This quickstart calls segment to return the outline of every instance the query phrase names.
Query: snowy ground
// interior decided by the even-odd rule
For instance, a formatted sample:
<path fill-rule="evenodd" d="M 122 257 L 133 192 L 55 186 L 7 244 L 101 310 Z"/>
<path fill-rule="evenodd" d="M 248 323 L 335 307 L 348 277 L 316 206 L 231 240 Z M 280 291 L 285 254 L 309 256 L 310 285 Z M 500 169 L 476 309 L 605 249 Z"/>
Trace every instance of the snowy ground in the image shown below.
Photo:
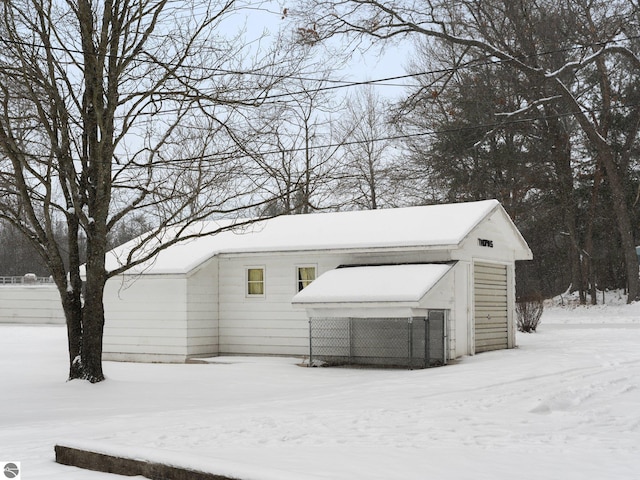
<path fill-rule="evenodd" d="M 65 382 L 65 332 L 62 326 L 0 326 L 0 461 L 21 461 L 22 479 L 73 480 L 105 480 L 116 476 L 54 464 L 53 446 L 59 442 L 154 459 L 254 480 L 405 480 L 434 478 L 483 480 L 542 479 L 638 479 L 640 472 L 640 304 L 590 308 L 548 309 L 537 334 L 518 336 L 519 349 L 481 354 L 442 368 L 415 371 L 332 368 L 300 368 L 290 359 L 231 359 L 226 363 L 201 365 L 164 365 L 105 363 L 106 383 Z"/>

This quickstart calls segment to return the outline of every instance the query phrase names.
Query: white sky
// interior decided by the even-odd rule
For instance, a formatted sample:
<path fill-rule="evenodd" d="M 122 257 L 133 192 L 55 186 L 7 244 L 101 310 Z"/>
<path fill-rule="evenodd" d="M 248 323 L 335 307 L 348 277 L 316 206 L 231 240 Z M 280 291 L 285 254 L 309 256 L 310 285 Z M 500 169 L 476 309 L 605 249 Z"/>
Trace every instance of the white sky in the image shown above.
<path fill-rule="evenodd" d="M 368 45 L 363 43 L 363 49 L 353 53 L 346 66 L 335 73 L 331 78 L 354 82 L 361 82 L 406 75 L 405 69 L 413 47 L 411 42 L 407 40 L 401 41 L 388 42 L 382 49 L 380 44 L 364 49 Z M 242 22 L 246 21 L 248 35 L 258 35 L 265 29 L 275 35 L 279 29 L 288 29 L 288 19 L 282 19 L 282 15 L 276 12 L 281 12 L 283 7 L 278 7 L 275 2 L 268 2 L 268 7 L 271 12 L 261 11 L 247 12 Z M 383 96 L 390 98 L 396 98 L 402 94 L 406 80 L 399 80 L 376 85 L 376 89 Z M 346 40 L 342 37 L 336 37 L 328 43 L 328 48 L 340 50 L 342 45 Z M 348 95 L 354 88 L 346 88 L 335 91 L 340 95 Z M 320 53 L 325 50 L 321 44 L 317 49 Z"/>

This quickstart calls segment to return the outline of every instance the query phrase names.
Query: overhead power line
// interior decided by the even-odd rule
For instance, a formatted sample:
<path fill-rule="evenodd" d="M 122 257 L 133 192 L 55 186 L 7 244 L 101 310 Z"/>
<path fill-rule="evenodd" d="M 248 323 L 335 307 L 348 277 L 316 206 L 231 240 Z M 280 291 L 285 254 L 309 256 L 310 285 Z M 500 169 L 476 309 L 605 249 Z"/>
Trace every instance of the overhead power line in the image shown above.
<path fill-rule="evenodd" d="M 367 140 L 356 140 L 307 146 L 303 147 L 283 148 L 252 152 L 252 154 L 246 153 L 242 156 L 246 157 L 264 155 L 275 155 L 283 153 L 296 153 L 303 152 L 307 150 L 333 149 L 345 146 L 363 144 L 371 142 L 380 142 L 406 140 L 417 138 L 440 135 L 458 132 L 477 130 L 486 130 L 520 124 L 524 124 L 541 120 L 548 118 L 567 118 L 575 115 L 569 112 L 555 114 L 542 117 L 513 118 L 509 121 L 477 124 L 467 126 L 393 135 Z M 201 161 L 213 160 L 221 156 L 215 154 L 192 157 L 187 157 L 167 160 L 165 164 L 170 166 L 173 163 L 189 163 Z M 617 110 L 640 107 L 640 102 L 611 107 Z M 593 108 L 595 109 L 585 109 L 582 113 L 599 113 L 602 109 Z"/>
<path fill-rule="evenodd" d="M 317 92 L 335 90 L 365 85 L 387 85 L 391 82 L 419 78 L 429 75 L 440 75 L 462 70 L 505 63 L 507 61 L 488 56 L 485 61 L 471 60 L 464 64 L 458 66 L 361 81 L 349 81 L 333 79 L 321 79 L 302 76 L 287 77 L 296 80 L 327 84 L 323 86 L 301 90 L 268 94 L 260 97 L 239 100 L 246 103 L 290 97 Z M 465 127 L 461 128 L 429 131 L 407 134 L 391 135 L 374 141 L 392 141 L 429 136 L 467 129 L 490 128 L 534 121 L 539 118 L 525 118 L 517 119 L 513 118 L 509 121 Z M 640 35 L 628 37 L 624 39 L 616 39 L 604 42 L 596 42 L 584 45 L 576 45 L 560 49 L 544 51 L 521 58 L 531 58 L 560 53 L 607 46 L 626 41 L 640 39 Z M 229 75 L 251 75 L 270 78 L 281 78 L 274 74 L 256 71 L 244 71 L 186 65 L 185 68 L 196 68 L 222 76 Z M 34 43 L 24 42 L 8 39 L 1 39 L 0 43 L 23 46 L 36 49 L 46 47 Z M 311 146 L 310 149 L 331 148 L 336 148 L 343 145 L 353 145 L 367 142 L 354 140 L 347 142 Z M 191 162 L 199 160 L 214 159 L 216 155 L 209 156 L 174 159 L 170 162 Z M 84 54 L 81 50 L 70 49 L 62 47 L 49 47 L 54 50 L 63 52 L 67 54 Z M 170 114 L 178 110 L 167 109 L 160 112 L 149 113 L 141 112 L 137 115 L 155 115 Z M 637 107 L 637 103 L 613 107 L 619 109 Z M 282 149 L 259 153 L 265 155 L 280 153 Z M 304 151 L 304 148 L 285 149 L 290 152 Z M 572 113 L 557 114 L 557 117 L 570 117 Z M 155 63 L 151 60 L 138 59 L 142 63 Z M 584 111 L 590 113 L 598 112 L 598 109 Z"/>
<path fill-rule="evenodd" d="M 456 67 L 449 67 L 368 80 L 350 81 L 340 79 L 318 78 L 294 75 L 285 77 L 293 80 L 330 85 L 288 92 L 276 93 L 252 98 L 240 99 L 235 101 L 249 104 L 256 102 L 305 94 L 349 88 L 365 85 L 380 85 L 406 88 L 407 84 L 389 84 L 388 82 L 417 78 L 429 75 L 445 74 L 464 69 L 477 68 L 484 66 L 506 64 L 508 60 L 489 58 L 484 61 L 472 60 Z M 567 47 L 520 56 L 519 59 L 529 59 L 573 51 L 577 51 L 595 47 L 603 47 L 627 41 L 640 39 L 640 34 L 624 38 Z M 189 65 L 182 65 L 187 69 L 196 69 L 221 76 L 236 75 L 248 75 L 262 78 L 281 79 L 282 75 L 259 71 L 226 69 L 217 67 L 208 67 Z M 46 47 L 40 44 L 10 39 L 4 39 L 0 42 L 12 45 L 19 45 L 37 49 Z M 50 46 L 49 50 L 72 54 L 84 55 L 86 53 L 81 50 L 71 48 Z M 139 63 L 158 64 L 153 60 L 142 58 L 136 59 Z M 119 59 L 119 56 L 106 54 L 104 58 L 112 58 Z M 164 66 L 169 68 L 179 66 L 168 62 Z"/>

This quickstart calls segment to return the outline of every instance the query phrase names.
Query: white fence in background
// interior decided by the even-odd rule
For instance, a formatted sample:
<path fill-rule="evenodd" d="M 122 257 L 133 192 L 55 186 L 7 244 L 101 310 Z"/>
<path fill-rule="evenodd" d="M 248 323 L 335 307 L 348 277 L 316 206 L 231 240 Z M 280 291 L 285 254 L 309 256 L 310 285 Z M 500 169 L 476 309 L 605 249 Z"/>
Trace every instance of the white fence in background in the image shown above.
<path fill-rule="evenodd" d="M 0 277 L 0 323 L 43 324 L 64 324 L 65 320 L 58 291 L 55 285 L 48 279 L 28 275 L 23 277 Z"/>
<path fill-rule="evenodd" d="M 0 276 L 0 285 L 14 285 L 19 284 L 28 285 L 53 284 L 53 280 L 52 277 L 38 277 L 34 274 L 27 274 L 23 276 Z"/>

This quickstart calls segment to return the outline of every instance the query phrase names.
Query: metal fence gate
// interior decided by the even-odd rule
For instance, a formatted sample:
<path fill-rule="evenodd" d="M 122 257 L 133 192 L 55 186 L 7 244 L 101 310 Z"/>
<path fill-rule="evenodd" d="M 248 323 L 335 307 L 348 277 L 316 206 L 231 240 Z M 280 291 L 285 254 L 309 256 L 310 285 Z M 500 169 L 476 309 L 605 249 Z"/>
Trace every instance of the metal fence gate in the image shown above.
<path fill-rule="evenodd" d="M 310 365 L 363 365 L 393 367 L 422 368 L 444 365 L 446 361 L 446 323 L 447 315 L 445 310 L 429 310 L 427 317 L 395 318 L 310 318 Z"/>

